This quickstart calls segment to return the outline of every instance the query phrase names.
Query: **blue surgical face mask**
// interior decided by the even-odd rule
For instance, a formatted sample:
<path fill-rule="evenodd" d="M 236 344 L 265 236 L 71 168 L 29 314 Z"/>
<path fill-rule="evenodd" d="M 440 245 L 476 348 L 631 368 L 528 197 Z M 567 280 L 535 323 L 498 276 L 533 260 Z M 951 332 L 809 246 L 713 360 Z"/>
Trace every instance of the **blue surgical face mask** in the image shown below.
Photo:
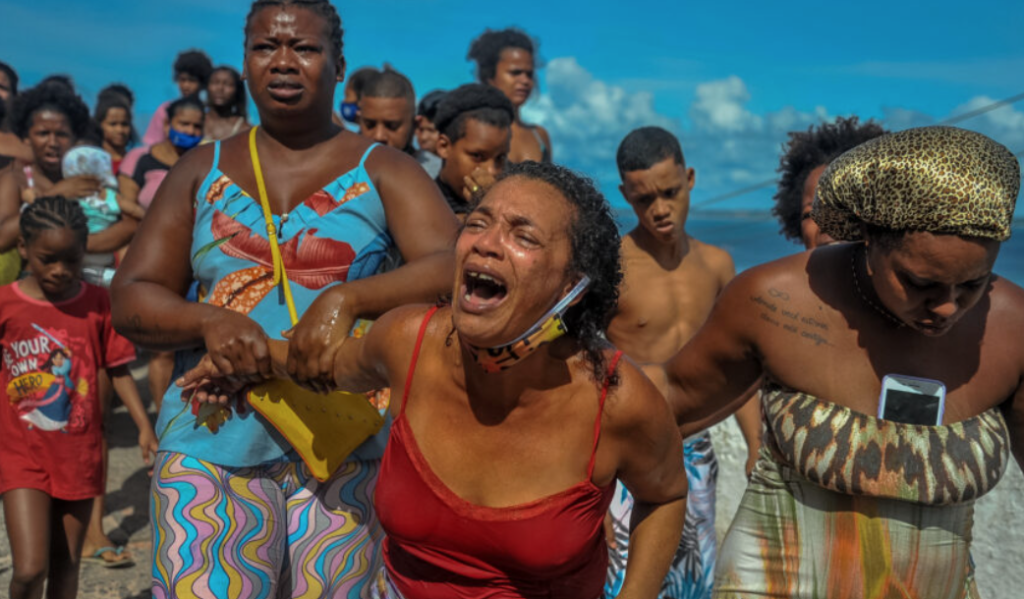
<path fill-rule="evenodd" d="M 356 103 L 342 102 L 340 106 L 341 114 L 342 118 L 346 121 L 354 124 L 358 124 L 358 104 Z"/>
<path fill-rule="evenodd" d="M 202 140 L 202 135 L 191 135 L 178 131 L 172 127 L 168 130 L 168 139 L 175 147 L 187 150 L 196 147 Z"/>

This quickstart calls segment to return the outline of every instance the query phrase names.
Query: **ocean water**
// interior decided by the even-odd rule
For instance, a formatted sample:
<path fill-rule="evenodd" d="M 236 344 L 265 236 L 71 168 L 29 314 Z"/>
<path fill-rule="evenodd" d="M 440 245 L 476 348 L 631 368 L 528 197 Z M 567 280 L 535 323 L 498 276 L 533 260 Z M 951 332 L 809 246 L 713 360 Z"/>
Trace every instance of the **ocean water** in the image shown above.
<path fill-rule="evenodd" d="M 687 224 L 687 233 L 704 242 L 723 248 L 731 254 L 736 264 L 737 272 L 803 250 L 802 245 L 788 241 L 779 232 L 779 224 L 769 213 L 745 212 L 731 213 L 727 212 L 699 213 L 690 214 Z M 1014 223 L 1012 238 L 1002 244 L 994 272 L 1019 285 L 1024 286 L 1024 223 Z M 636 226 L 637 220 L 630 207 L 613 204 L 613 210 L 621 232 L 627 232 Z"/>

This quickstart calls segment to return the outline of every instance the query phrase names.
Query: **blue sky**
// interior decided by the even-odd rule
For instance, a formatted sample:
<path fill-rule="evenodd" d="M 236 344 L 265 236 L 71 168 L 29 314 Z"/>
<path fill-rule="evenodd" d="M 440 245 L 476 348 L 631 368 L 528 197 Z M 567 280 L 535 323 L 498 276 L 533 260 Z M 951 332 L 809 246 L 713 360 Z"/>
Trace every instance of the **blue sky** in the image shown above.
<path fill-rule="evenodd" d="M 864 1 L 857 3 L 533 1 L 487 3 L 449 0 L 370 0 L 338 3 L 346 27 L 345 50 L 350 68 L 387 61 L 410 76 L 420 92 L 459 85 L 473 76 L 465 55 L 470 40 L 486 27 L 520 26 L 540 40 L 540 54 L 548 66 L 542 70 L 540 92 L 524 114 L 550 128 L 557 160 L 596 177 L 610 196 L 615 184 L 614 153 L 619 140 L 633 127 L 660 123 L 680 135 L 689 163 L 699 171 L 694 203 L 773 177 L 785 133 L 841 114 L 873 117 L 896 129 L 931 123 L 1024 91 L 1024 1 L 962 3 L 937 0 L 927 3 Z M 126 81 L 137 93 L 137 120 L 146 119 L 156 105 L 177 93 L 169 73 L 176 52 L 187 47 L 203 47 L 217 63 L 240 64 L 246 1 L 168 0 L 161 2 L 38 0 L 29 3 L 0 0 L 4 34 L 0 38 L 0 59 L 15 65 L 27 85 L 54 71 L 72 74 L 89 103 L 99 88 L 112 81 Z M 992 136 L 1016 152 L 1024 150 L 1024 105 L 1023 101 L 960 124 Z M 772 192 L 769 188 L 715 206 L 727 209 L 766 209 Z"/>

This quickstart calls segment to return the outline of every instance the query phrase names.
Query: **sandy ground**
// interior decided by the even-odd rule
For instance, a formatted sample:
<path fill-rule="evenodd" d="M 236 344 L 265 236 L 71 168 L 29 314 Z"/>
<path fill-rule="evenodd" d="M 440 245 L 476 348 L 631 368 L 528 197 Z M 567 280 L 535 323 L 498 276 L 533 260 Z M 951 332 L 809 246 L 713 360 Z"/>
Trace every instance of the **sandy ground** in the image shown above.
<path fill-rule="evenodd" d="M 110 447 L 106 502 L 107 516 L 104 521 L 104 529 L 115 543 L 126 544 L 137 564 L 129 568 L 111 569 L 88 563 L 83 563 L 78 597 L 82 599 L 149 599 L 151 536 L 148 524 L 148 469 L 143 462 L 137 443 L 137 429 L 123 406 L 115 399 L 115 407 L 108 416 L 106 423 Z M 0 509 L 0 597 L 6 597 L 11 573 L 10 549 L 2 513 Z M 132 370 L 146 404 L 150 405 L 144 368 Z M 151 420 L 155 420 L 155 414 L 151 414 Z"/>

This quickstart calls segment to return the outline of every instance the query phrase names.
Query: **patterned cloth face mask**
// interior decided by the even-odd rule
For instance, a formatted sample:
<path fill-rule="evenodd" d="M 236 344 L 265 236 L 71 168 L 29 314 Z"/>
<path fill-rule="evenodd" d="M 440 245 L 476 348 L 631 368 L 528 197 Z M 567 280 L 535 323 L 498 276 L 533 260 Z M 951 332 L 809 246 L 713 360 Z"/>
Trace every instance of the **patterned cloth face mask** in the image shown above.
<path fill-rule="evenodd" d="M 480 348 L 467 344 L 466 345 L 477 364 L 487 373 L 496 373 L 508 369 L 521 361 L 537 350 L 540 346 L 553 341 L 564 335 L 567 331 L 563 318 L 565 312 L 573 301 L 589 287 L 590 279 L 585 274 L 573 289 L 523 334 L 508 344 L 493 348 Z"/>

